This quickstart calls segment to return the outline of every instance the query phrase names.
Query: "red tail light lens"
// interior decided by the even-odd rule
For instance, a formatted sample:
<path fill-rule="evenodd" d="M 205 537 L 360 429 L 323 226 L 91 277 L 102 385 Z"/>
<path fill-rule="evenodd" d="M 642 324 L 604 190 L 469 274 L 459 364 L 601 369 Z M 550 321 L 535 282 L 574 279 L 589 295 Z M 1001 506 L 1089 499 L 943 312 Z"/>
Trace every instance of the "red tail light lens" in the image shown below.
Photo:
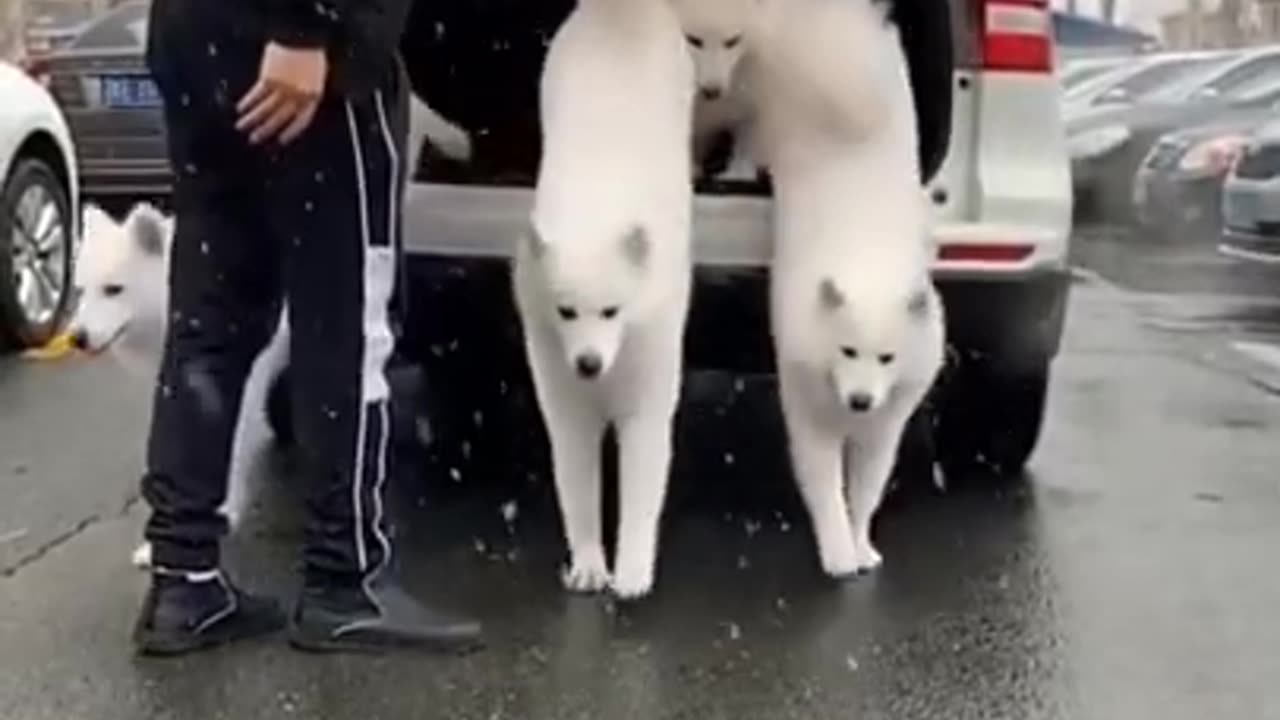
<path fill-rule="evenodd" d="M 981 51 L 982 67 L 987 70 L 1041 74 L 1053 72 L 1053 39 L 1052 17 L 1047 0 L 977 0 L 981 35 Z"/>

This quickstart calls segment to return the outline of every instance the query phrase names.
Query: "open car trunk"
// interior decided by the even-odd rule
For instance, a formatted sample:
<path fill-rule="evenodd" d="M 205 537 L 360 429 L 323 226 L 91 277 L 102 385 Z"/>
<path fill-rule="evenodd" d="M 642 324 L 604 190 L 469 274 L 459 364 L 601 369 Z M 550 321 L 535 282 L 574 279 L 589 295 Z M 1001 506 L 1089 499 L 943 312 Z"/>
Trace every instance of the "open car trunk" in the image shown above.
<path fill-rule="evenodd" d="M 414 3 L 401 46 L 414 92 L 444 118 L 465 130 L 471 138 L 472 154 L 469 163 L 456 162 L 428 148 L 422 153 L 416 181 L 468 185 L 532 186 L 541 149 L 538 115 L 538 85 L 548 42 L 575 4 L 573 0 L 451 0 Z M 969 32 L 969 0 L 951 0 L 964 8 L 949 13 L 948 0 L 892 0 L 908 51 L 922 124 L 922 146 L 927 171 L 936 170 L 946 152 L 952 122 L 953 46 L 967 47 L 973 42 L 953 39 L 953 34 Z M 763 183 L 703 183 L 699 191 L 764 192 Z"/>

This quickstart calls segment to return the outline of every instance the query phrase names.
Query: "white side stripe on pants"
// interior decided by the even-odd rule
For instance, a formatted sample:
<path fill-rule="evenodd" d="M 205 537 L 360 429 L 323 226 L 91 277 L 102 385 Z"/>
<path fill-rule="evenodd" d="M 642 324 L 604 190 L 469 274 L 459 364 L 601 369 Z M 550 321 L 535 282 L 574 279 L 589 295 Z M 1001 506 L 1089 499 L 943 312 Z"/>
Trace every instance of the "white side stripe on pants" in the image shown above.
<path fill-rule="evenodd" d="M 382 550 L 379 568 L 390 560 L 390 542 L 381 528 L 384 510 L 381 496 L 386 480 L 389 431 L 389 388 L 385 375 L 385 367 L 393 348 L 393 339 L 387 314 L 395 277 L 395 256 L 397 225 L 399 158 L 389 130 L 380 92 L 376 97 L 376 106 L 390 164 L 389 205 L 386 243 L 374 244 L 370 215 L 371 197 L 364 161 L 365 157 L 354 107 L 348 101 L 346 110 L 359 193 L 359 211 L 363 244 L 363 278 L 362 317 L 364 341 L 361 354 L 361 392 L 352 487 L 355 545 L 359 569 L 363 574 L 369 571 L 369 552 L 365 541 L 366 509 L 372 513 L 372 531 Z M 366 470 L 371 410 L 380 410 L 379 427 L 382 436 L 376 439 L 376 477 L 373 481 L 373 508 L 365 508 Z"/>

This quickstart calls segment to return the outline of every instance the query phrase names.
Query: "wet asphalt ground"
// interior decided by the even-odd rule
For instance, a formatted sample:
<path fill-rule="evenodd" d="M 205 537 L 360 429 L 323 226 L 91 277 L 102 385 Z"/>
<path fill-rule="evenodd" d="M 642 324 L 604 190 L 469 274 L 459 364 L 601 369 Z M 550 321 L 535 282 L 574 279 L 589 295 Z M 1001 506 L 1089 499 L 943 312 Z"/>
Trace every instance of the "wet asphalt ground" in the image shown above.
<path fill-rule="evenodd" d="M 803 517 L 762 508 L 749 513 L 683 506 L 668 515 L 657 595 L 641 606 L 619 608 L 604 600 L 566 597 L 556 582 L 561 547 L 546 487 L 510 499 L 489 490 L 435 497 L 410 478 L 398 496 L 400 568 L 414 589 L 443 604 L 472 611 L 488 623 L 490 649 L 463 659 L 410 655 L 377 658 L 313 657 L 291 653 L 279 638 L 178 661 L 143 661 L 129 654 L 128 634 L 144 582 L 127 564 L 144 515 L 135 493 L 147 388 L 106 362 L 0 360 L 0 713 L 3 720 L 201 718 L 673 718 L 911 718 L 1280 718 L 1280 562 L 1280 375 L 1264 348 L 1280 346 L 1280 280 L 1219 262 L 1209 248 L 1139 245 L 1099 232 L 1076 242 L 1077 273 L 1063 354 L 1057 362 L 1044 440 L 1024 481 L 906 497 L 885 512 L 877 531 L 888 566 L 874 576 L 841 585 L 821 579 Z M 288 457 L 264 457 L 259 501 L 244 533 L 230 544 L 229 561 L 246 584 L 289 596 L 299 535 Z"/>

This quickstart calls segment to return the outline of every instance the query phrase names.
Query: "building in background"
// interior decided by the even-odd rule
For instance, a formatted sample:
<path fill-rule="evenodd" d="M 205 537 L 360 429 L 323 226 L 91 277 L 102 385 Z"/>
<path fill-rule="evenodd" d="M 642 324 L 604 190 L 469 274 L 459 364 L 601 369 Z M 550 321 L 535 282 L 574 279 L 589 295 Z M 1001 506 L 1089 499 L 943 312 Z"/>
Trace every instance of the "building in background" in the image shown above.
<path fill-rule="evenodd" d="M 1163 40 L 1171 49 L 1204 49 L 1255 46 L 1280 42 L 1280 0 L 1218 0 L 1214 4 L 1203 0 L 1188 0 L 1186 9 L 1164 16 L 1161 21 Z"/>

